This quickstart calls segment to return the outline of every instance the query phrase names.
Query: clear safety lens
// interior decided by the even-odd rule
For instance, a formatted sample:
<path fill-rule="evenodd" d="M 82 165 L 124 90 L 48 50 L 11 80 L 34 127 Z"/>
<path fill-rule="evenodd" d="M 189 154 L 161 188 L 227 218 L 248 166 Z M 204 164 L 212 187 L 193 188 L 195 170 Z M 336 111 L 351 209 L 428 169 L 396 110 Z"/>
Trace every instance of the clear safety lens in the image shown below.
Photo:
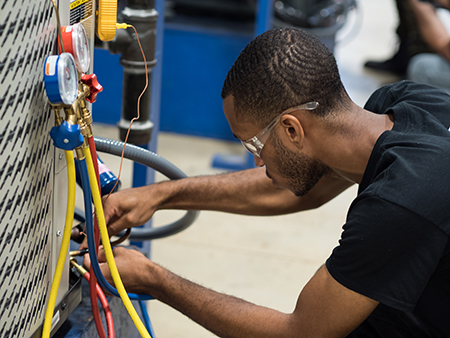
<path fill-rule="evenodd" d="M 251 153 L 252 154 L 259 157 L 260 155 L 260 153 L 264 145 L 255 137 L 252 137 L 254 138 L 245 141 L 241 141 L 241 142 L 245 149 Z"/>

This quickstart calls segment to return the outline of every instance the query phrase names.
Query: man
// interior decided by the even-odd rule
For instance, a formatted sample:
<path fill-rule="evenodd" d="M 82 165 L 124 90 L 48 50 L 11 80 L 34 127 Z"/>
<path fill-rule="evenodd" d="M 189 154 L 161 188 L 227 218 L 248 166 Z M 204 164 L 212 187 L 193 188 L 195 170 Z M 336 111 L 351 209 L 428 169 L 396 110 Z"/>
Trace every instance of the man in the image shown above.
<path fill-rule="evenodd" d="M 430 3 L 414 0 L 409 0 L 412 9 L 417 22 L 418 28 L 424 40 L 434 53 L 424 53 L 413 56 L 408 64 L 407 71 L 407 76 L 410 80 L 435 86 L 443 89 L 450 94 L 450 35 L 438 15 L 434 6 Z M 450 1 L 446 0 L 441 0 L 436 4 L 450 10 Z"/>
<path fill-rule="evenodd" d="M 444 24 L 437 13 L 436 8 L 441 8 L 446 10 L 450 10 L 450 0 L 396 0 L 399 17 L 399 25 L 397 29 L 397 34 L 400 40 L 399 48 L 393 57 L 383 62 L 373 61 L 367 61 L 364 67 L 376 70 L 387 71 L 404 77 L 415 82 L 432 85 L 443 89 L 450 94 L 450 36 Z"/>
<path fill-rule="evenodd" d="M 116 262 L 129 292 L 147 293 L 178 310 L 217 335 L 225 337 L 428 337 L 450 336 L 450 259 L 449 255 L 450 209 L 449 187 L 450 183 L 450 116 L 447 112 L 450 106 L 450 97 L 434 88 L 409 82 L 383 87 L 372 95 L 364 109 L 352 102 L 343 87 L 333 54 L 319 41 L 300 29 L 288 28 L 271 30 L 257 37 L 244 49 L 227 75 L 222 92 L 224 111 L 233 133 L 255 157 L 256 169 L 216 176 L 184 179 L 118 192 L 105 201 L 105 213 L 110 233 L 115 234 L 128 227 L 140 225 L 149 219 L 156 210 L 169 208 L 218 210 L 244 214 L 264 215 L 288 213 L 315 208 L 325 203 L 355 183 L 359 184 L 358 195 L 350 207 L 340 242 L 329 258 L 302 290 L 293 313 L 286 314 L 210 290 L 190 282 L 151 262 L 138 252 L 121 248 L 115 249 Z M 103 273 L 111 280 L 106 264 L 102 264 Z"/>
<path fill-rule="evenodd" d="M 395 0 L 398 17 L 398 25 L 396 30 L 396 34 L 399 42 L 398 48 L 393 56 L 384 61 L 367 61 L 364 65 L 364 67 L 377 71 L 385 71 L 403 77 L 406 75 L 409 61 L 415 55 L 423 53 L 432 53 L 433 51 L 423 38 L 417 23 L 417 20 L 411 5 L 410 0 Z M 439 0 L 443 2 L 448 0 Z"/>

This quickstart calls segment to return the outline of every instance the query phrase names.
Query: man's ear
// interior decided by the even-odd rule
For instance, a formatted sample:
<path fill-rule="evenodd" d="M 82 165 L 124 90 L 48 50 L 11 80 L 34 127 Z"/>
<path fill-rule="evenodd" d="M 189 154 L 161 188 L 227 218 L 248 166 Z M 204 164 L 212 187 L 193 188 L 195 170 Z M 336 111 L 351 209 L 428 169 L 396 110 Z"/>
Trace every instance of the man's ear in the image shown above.
<path fill-rule="evenodd" d="M 302 123 L 295 116 L 288 114 L 281 117 L 281 124 L 283 127 L 286 135 L 290 141 L 296 143 L 301 146 L 303 144 L 304 136 L 304 131 Z"/>

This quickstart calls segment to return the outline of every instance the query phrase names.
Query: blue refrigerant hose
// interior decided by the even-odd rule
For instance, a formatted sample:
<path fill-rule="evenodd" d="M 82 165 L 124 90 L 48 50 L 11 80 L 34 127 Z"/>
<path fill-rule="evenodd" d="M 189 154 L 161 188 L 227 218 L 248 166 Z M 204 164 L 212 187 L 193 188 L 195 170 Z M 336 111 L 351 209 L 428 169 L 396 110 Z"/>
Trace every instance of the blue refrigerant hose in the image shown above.
<path fill-rule="evenodd" d="M 82 181 L 82 186 L 84 197 L 84 201 L 86 220 L 86 226 L 88 246 L 90 248 L 89 255 L 91 261 L 91 265 L 100 285 L 108 292 L 116 297 L 120 297 L 117 289 L 110 285 L 103 275 L 100 268 L 96 251 L 94 250 L 95 246 L 93 221 L 92 202 L 92 198 L 87 167 L 86 160 L 84 159 L 78 161 L 80 168 L 80 173 Z M 136 294 L 128 293 L 130 300 L 137 300 L 142 301 L 154 299 L 154 298 L 148 295 L 140 294 Z"/>
<path fill-rule="evenodd" d="M 145 327 L 151 336 L 151 337 L 155 337 L 155 336 L 151 322 L 149 316 L 146 306 L 146 304 L 145 302 L 140 300 L 139 303 L 143 319 Z"/>

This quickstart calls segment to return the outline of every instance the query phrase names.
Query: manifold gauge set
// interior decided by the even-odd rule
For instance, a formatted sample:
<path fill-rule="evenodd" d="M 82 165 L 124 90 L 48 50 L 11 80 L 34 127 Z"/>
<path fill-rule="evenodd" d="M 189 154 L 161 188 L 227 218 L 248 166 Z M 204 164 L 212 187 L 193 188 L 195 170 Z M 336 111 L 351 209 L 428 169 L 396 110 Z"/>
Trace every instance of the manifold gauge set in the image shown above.
<path fill-rule="evenodd" d="M 78 93 L 78 72 L 83 73 L 87 72 L 89 67 L 90 62 L 88 42 L 85 30 L 82 24 L 77 24 L 70 26 L 61 27 L 61 37 L 65 48 L 65 52 L 58 55 L 51 55 L 46 58 L 44 68 L 44 79 L 45 87 L 49 101 L 53 104 L 60 104 L 71 105 L 76 101 Z"/>

